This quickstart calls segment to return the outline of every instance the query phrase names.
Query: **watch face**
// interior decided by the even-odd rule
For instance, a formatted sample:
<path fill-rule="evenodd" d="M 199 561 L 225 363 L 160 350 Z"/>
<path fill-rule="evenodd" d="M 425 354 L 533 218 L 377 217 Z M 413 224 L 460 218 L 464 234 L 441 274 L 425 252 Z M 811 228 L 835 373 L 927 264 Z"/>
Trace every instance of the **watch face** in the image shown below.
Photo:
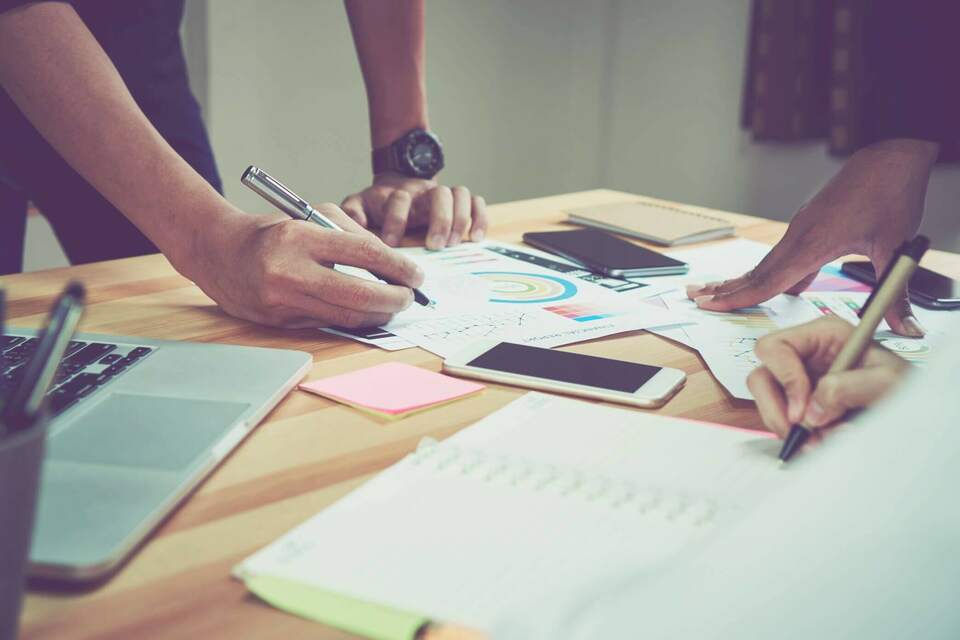
<path fill-rule="evenodd" d="M 405 162 L 411 174 L 421 177 L 428 178 L 433 176 L 443 168 L 443 156 L 442 149 L 437 138 L 425 131 L 419 130 L 410 133 L 406 141 L 404 157 Z"/>

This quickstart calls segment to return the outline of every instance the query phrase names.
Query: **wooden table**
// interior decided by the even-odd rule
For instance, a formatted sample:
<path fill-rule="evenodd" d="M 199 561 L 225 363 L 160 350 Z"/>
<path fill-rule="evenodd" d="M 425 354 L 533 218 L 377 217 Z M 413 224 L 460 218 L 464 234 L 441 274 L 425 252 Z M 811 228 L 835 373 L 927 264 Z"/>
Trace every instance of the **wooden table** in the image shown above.
<path fill-rule="evenodd" d="M 26 598 L 22 636 L 29 639 L 52 638 L 344 638 L 352 636 L 271 609 L 245 593 L 243 586 L 228 576 L 233 564 L 313 515 L 412 450 L 423 436 L 446 437 L 522 395 L 523 390 L 492 385 L 483 394 L 389 424 L 305 392 L 293 391 L 110 582 L 95 590 L 82 593 L 31 591 Z M 162 256 L 156 255 L 0 278 L 9 295 L 11 326 L 39 326 L 52 300 L 68 279 L 78 278 L 88 286 L 89 304 L 82 331 L 170 339 L 290 348 L 312 352 L 315 363 L 309 378 L 320 378 L 393 359 L 438 370 L 440 359 L 418 348 L 390 353 L 312 330 L 279 330 L 258 326 L 226 316 L 190 282 L 176 273 Z M 642 331 L 568 347 L 572 350 L 683 369 L 689 377 L 685 388 L 660 411 L 665 414 L 755 428 L 760 425 L 753 403 L 731 399 L 715 381 L 695 352 Z M 632 200 L 632 195 L 603 189 L 491 206 L 491 238 L 518 243 L 524 231 L 562 228 L 563 209 Z M 723 214 L 734 223 L 740 236 L 772 244 L 782 235 L 786 225 L 738 214 Z M 960 256 L 933 252 L 924 264 L 960 276 Z"/>

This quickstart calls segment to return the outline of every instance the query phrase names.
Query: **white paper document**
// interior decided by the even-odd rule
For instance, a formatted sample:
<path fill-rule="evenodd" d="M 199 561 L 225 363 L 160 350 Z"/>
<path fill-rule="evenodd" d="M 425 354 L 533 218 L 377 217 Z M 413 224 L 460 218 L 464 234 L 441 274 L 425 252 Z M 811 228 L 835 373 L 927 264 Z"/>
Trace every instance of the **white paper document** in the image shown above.
<path fill-rule="evenodd" d="M 693 541 L 716 533 L 771 496 L 784 476 L 775 459 L 779 442 L 763 434 L 618 409 L 541 394 L 529 394 L 443 442 L 427 444 L 368 483 L 237 567 L 238 576 L 268 575 L 482 629 L 490 629 L 515 603 L 545 597 L 558 585 L 601 580 L 629 566 L 640 574 L 668 561 Z"/>
<path fill-rule="evenodd" d="M 825 266 L 807 291 L 799 296 L 779 295 L 757 306 L 723 313 L 702 310 L 686 297 L 684 288 L 687 283 L 717 281 L 741 275 L 757 264 L 769 250 L 768 246 L 746 240 L 738 239 L 675 252 L 669 254 L 692 265 L 689 275 L 675 278 L 678 289 L 656 298 L 664 307 L 687 316 L 687 324 L 652 329 L 655 333 L 682 343 L 697 350 L 715 377 L 734 398 L 753 399 L 745 380 L 759 362 L 752 350 L 757 340 L 772 331 L 797 325 L 827 315 L 836 315 L 852 323 L 859 322 L 857 313 L 869 294 L 869 287 L 842 274 L 837 263 Z M 947 311 L 931 311 L 914 306 L 914 312 L 929 334 L 923 339 L 905 338 L 892 333 L 886 323 L 882 323 L 876 334 L 878 342 L 914 364 L 923 364 L 936 347 L 945 325 L 960 314 Z"/>
<path fill-rule="evenodd" d="M 620 293 L 578 270 L 572 271 L 544 266 L 544 260 L 534 261 L 509 256 L 511 246 L 494 243 L 466 244 L 437 252 L 418 249 L 404 251 L 425 270 L 426 278 L 422 291 L 434 302 L 429 308 L 414 306 L 399 314 L 383 329 L 443 357 L 452 355 L 479 339 L 495 339 L 542 347 L 552 347 L 679 321 L 678 314 L 648 304 L 639 297 Z"/>

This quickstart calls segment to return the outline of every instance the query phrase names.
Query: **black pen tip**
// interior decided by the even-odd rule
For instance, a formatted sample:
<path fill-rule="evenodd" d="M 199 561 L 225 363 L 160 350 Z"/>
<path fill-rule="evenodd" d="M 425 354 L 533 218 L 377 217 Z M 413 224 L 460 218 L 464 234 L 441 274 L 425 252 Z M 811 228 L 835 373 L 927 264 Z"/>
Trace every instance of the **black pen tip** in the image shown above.
<path fill-rule="evenodd" d="M 790 459 L 798 450 L 802 448 L 812 433 L 807 429 L 799 425 L 794 425 L 786 438 L 779 454 L 779 458 L 782 464 Z"/>
<path fill-rule="evenodd" d="M 423 292 L 416 288 L 413 288 L 414 301 L 418 304 L 424 306 L 429 306 L 431 302 L 430 300 Z"/>

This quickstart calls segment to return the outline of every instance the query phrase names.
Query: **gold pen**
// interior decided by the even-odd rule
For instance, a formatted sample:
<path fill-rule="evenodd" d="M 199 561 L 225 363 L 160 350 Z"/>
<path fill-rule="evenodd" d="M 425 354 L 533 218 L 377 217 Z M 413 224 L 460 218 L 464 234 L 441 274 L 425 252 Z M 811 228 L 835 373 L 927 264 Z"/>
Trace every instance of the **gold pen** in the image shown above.
<path fill-rule="evenodd" d="M 910 278 L 918 267 L 922 257 L 929 247 L 929 239 L 919 234 L 912 240 L 901 245 L 859 313 L 860 321 L 828 370 L 828 374 L 842 372 L 854 367 L 873 340 L 874 333 L 887 311 L 906 290 Z M 792 426 L 778 457 L 783 464 L 804 445 L 812 433 L 811 429 L 801 423 Z"/>

